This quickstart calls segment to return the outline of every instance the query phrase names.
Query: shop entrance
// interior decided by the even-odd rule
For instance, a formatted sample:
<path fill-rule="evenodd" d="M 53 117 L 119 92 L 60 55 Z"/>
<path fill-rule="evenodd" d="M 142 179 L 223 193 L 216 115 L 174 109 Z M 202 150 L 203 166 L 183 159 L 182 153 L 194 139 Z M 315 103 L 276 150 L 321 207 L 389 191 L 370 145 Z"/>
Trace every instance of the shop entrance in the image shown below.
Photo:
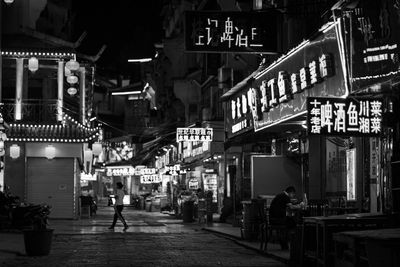
<path fill-rule="evenodd" d="M 36 204 L 44 203 L 48 204 L 52 207 L 51 212 L 51 218 L 65 218 L 70 219 L 75 217 L 74 210 L 75 203 L 74 194 L 74 159 L 68 158 L 58 158 L 50 160 L 43 158 L 27 158 L 27 201 Z"/>

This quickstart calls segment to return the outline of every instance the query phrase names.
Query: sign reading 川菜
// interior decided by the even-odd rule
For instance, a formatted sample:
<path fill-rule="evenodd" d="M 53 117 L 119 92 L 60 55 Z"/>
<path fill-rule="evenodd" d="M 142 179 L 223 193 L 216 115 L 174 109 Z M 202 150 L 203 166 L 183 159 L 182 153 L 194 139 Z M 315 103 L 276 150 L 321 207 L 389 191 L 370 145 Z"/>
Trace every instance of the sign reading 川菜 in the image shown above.
<path fill-rule="evenodd" d="M 382 123 L 383 103 L 381 99 L 362 99 L 358 100 L 349 98 L 345 99 L 341 98 L 319 98 L 309 97 L 307 100 L 307 124 L 309 134 L 326 135 L 338 135 L 361 136 L 368 136 L 379 135 L 382 130 Z"/>

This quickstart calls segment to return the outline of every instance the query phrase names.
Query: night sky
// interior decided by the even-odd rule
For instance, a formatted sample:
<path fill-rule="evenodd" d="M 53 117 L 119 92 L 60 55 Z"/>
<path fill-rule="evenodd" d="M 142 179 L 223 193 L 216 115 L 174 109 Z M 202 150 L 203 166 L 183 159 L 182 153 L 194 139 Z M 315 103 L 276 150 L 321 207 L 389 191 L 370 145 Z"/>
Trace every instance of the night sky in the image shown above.
<path fill-rule="evenodd" d="M 107 48 L 98 62 L 99 69 L 107 69 L 126 72 L 129 72 L 129 65 L 126 61 L 130 58 L 137 58 L 154 57 L 155 52 L 154 43 L 161 42 L 163 35 L 161 18 L 160 16 L 162 4 L 162 0 L 144 0 L 136 1 L 132 0 L 94 1 L 87 1 L 75 0 L 73 8 L 76 15 L 75 25 L 74 30 L 75 40 L 86 30 L 87 36 L 78 51 L 89 55 L 93 55 L 97 53 L 103 44 L 107 45 Z"/>

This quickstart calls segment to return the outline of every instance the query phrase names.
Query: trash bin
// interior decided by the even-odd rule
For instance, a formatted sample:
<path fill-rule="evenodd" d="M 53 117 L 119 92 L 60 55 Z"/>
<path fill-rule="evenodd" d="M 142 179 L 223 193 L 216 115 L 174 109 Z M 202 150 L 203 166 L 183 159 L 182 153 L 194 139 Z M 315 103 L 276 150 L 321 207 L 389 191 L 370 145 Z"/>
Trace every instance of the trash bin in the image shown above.
<path fill-rule="evenodd" d="M 150 213 L 152 204 L 152 200 L 151 198 L 147 198 L 145 202 L 145 209 L 148 213 L 149 211 Z"/>
<path fill-rule="evenodd" d="M 243 239 L 248 240 L 253 240 L 257 239 L 259 231 L 259 227 L 258 204 L 256 200 L 251 200 L 253 201 L 242 201 L 243 208 L 242 213 L 242 219 L 241 234 Z"/>
<path fill-rule="evenodd" d="M 182 211 L 183 215 L 183 222 L 193 222 L 194 220 L 194 201 L 190 200 L 187 200 L 183 202 L 183 207 Z"/>

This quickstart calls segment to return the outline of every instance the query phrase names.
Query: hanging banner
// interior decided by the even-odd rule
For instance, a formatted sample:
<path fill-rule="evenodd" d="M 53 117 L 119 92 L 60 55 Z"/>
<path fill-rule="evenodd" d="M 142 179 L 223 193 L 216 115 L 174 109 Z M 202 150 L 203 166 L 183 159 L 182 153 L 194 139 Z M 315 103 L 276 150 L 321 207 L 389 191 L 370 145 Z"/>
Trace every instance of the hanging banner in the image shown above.
<path fill-rule="evenodd" d="M 349 98 L 345 99 L 339 98 L 319 98 L 309 97 L 307 100 L 307 121 L 308 133 L 311 135 L 334 135 L 357 136 L 376 136 L 380 135 L 382 128 L 383 100 L 379 99 L 357 99 Z"/>
<path fill-rule="evenodd" d="M 277 53 L 277 40 L 279 39 L 277 35 L 277 12 L 232 12 L 210 11 L 187 11 L 185 14 L 185 50 L 188 52 L 215 52 L 219 53 L 224 52 L 247 53 Z"/>

